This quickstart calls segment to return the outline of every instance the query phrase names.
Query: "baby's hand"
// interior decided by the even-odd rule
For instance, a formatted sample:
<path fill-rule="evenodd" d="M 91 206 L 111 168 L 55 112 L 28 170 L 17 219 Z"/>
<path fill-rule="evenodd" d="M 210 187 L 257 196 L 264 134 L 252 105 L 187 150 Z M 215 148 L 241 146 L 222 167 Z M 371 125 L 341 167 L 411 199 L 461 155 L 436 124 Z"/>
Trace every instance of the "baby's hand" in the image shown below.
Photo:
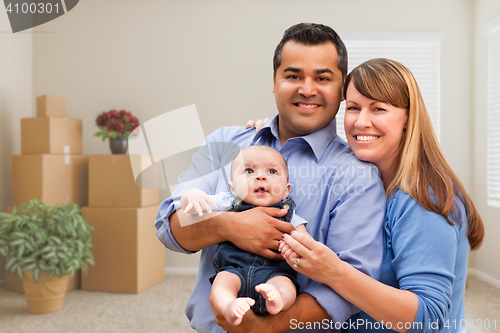
<path fill-rule="evenodd" d="M 204 212 L 211 213 L 210 205 L 214 206 L 213 200 L 204 192 L 200 190 L 196 189 L 191 189 L 186 191 L 183 195 L 181 199 L 181 206 L 184 212 L 190 214 L 197 214 L 202 217 Z"/>

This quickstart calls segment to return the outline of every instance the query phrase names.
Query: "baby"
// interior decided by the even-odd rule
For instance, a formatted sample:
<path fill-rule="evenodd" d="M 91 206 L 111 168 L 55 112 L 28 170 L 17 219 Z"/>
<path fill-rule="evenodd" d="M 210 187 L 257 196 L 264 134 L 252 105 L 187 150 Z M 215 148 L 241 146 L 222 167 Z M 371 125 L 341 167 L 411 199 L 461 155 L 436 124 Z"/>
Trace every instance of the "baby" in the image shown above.
<path fill-rule="evenodd" d="M 245 313 L 250 309 L 259 314 L 276 314 L 291 307 L 294 303 L 299 290 L 295 271 L 283 260 L 272 260 L 241 250 L 228 241 L 220 244 L 215 253 L 214 262 L 216 274 L 210 278 L 212 284 L 212 302 L 218 305 L 222 311 L 228 323 L 235 326 L 240 324 Z M 243 149 L 233 160 L 231 168 L 231 182 L 228 183 L 231 193 L 222 193 L 214 196 L 208 195 L 203 191 L 196 189 L 187 190 L 181 197 L 180 205 L 185 213 L 203 215 L 203 212 L 211 213 L 212 209 L 220 211 L 241 211 L 257 207 L 277 207 L 281 209 L 288 209 L 287 214 L 279 219 L 290 222 L 297 231 L 306 233 L 305 220 L 294 214 L 295 202 L 288 196 L 291 186 L 288 182 L 288 170 L 286 162 L 279 152 L 267 146 L 254 145 Z"/>

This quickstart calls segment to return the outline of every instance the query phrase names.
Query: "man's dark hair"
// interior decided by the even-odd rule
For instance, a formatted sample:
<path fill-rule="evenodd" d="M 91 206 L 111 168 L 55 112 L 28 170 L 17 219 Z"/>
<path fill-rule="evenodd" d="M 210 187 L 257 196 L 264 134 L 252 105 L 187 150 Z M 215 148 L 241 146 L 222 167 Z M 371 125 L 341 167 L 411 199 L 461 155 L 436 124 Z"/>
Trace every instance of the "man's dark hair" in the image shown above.
<path fill-rule="evenodd" d="M 274 75 L 276 76 L 277 70 L 281 64 L 281 55 L 284 44 L 289 41 L 293 41 L 305 45 L 317 45 L 329 42 L 332 42 L 336 47 L 338 55 L 338 61 L 337 66 L 342 74 L 342 82 L 347 74 L 348 60 L 347 51 L 343 42 L 337 33 L 331 28 L 322 24 L 308 23 L 301 23 L 291 27 L 286 30 L 282 39 L 275 49 L 273 61 L 273 65 Z"/>

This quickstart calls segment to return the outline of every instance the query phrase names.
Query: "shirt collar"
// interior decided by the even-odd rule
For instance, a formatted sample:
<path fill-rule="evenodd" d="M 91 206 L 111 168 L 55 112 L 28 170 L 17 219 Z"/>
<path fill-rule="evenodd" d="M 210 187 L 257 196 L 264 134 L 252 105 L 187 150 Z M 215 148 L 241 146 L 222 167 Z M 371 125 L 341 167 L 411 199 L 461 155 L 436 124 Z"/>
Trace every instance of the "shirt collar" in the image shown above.
<path fill-rule="evenodd" d="M 317 161 L 319 161 L 323 155 L 327 147 L 330 143 L 337 135 L 336 130 L 336 117 L 330 123 L 321 129 L 308 135 L 300 137 L 292 138 L 293 139 L 301 139 L 308 143 L 316 157 Z M 278 127 L 278 118 L 279 114 L 277 114 L 264 126 L 257 132 L 252 141 L 252 145 L 256 143 L 260 139 L 267 135 L 272 134 L 279 142 Z"/>

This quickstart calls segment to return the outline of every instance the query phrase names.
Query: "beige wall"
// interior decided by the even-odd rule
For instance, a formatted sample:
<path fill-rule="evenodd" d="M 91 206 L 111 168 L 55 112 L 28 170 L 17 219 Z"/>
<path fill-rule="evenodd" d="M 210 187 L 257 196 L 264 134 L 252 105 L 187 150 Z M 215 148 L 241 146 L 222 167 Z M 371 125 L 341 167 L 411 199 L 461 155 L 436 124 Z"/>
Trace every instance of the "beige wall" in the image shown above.
<path fill-rule="evenodd" d="M 486 234 L 483 245 L 480 250 L 475 253 L 473 258 L 474 266 L 485 279 L 494 278 L 496 283 L 500 288 L 500 259 L 498 255 L 500 251 L 500 245 L 498 241 L 500 234 L 500 208 L 487 205 L 487 137 L 486 133 L 487 125 L 487 82 L 488 76 L 487 63 L 488 59 L 487 50 L 487 36 L 484 30 L 485 25 L 494 19 L 500 17 L 500 2 L 493 0 L 477 0 L 476 4 L 473 48 L 474 52 L 474 82 L 473 91 L 474 95 L 473 112 L 474 138 L 473 155 L 474 165 L 473 169 L 475 202 L 481 214 L 485 224 Z"/>
<path fill-rule="evenodd" d="M 206 135 L 221 126 L 245 123 L 247 119 L 273 115 L 276 111 L 272 94 L 272 53 L 284 30 L 292 24 L 302 21 L 322 22 L 331 26 L 340 32 L 443 32 L 441 73 L 442 77 L 442 143 L 447 156 L 467 186 L 472 185 L 471 174 L 472 169 L 470 136 L 471 78 L 472 2 L 467 0 L 415 1 L 381 0 L 329 1 L 258 1 L 246 2 L 222 1 L 95 1 L 90 0 L 79 3 L 69 14 L 37 28 L 55 33 L 36 35 L 34 39 L 34 94 L 52 93 L 67 96 L 68 116 L 82 118 L 84 122 L 84 153 L 108 153 L 109 147 L 92 136 L 95 131 L 94 120 L 98 112 L 115 108 L 128 108 L 138 115 L 143 121 L 182 106 L 196 103 Z M 462 152 L 453 152 L 457 145 L 463 147 Z M 456 128 L 461 128 L 461 135 L 454 135 Z"/>
<path fill-rule="evenodd" d="M 0 211 L 4 211 L 5 207 L 11 205 L 11 168 L 12 154 L 20 154 L 20 118 L 33 116 L 32 69 L 32 34 L 12 34 L 6 11 L 0 11 L 0 133 Z M 0 256 L 0 282 L 4 280 L 4 269 L 5 263 L 4 258 Z"/>
<path fill-rule="evenodd" d="M 429 0 L 413 1 L 387 0 L 330 0 L 309 2 L 290 0 L 240 2 L 230 1 L 175 1 L 89 0 L 80 2 L 72 11 L 60 18 L 36 28 L 37 33 L 33 35 L 33 91 L 31 98 L 45 93 L 66 96 L 68 117 L 83 119 L 84 154 L 109 153 L 108 145 L 93 137 L 95 116 L 100 112 L 115 108 L 125 108 L 137 115 L 142 122 L 168 111 L 195 103 L 206 135 L 221 126 L 245 123 L 247 119 L 271 116 L 276 112 L 272 91 L 272 53 L 284 30 L 291 25 L 301 21 L 318 22 L 330 25 L 339 32 L 439 32 L 443 34 L 441 54 L 441 142 L 446 156 L 466 186 L 474 194 L 478 190 L 473 175 L 473 139 L 472 89 L 473 37 L 477 35 L 474 15 L 476 2 L 467 0 Z M 167 265 L 180 267 L 186 264 L 186 257 L 168 254 Z M 18 126 L 20 116 L 11 111 L 12 123 Z M 190 257 L 188 266 L 195 267 L 196 257 Z M 8 137 L 18 145 L 18 133 Z M 11 171 L 2 163 L 2 176 Z M 478 13 L 484 2 L 477 0 Z M 3 186 L 2 195 L 11 194 Z"/>

